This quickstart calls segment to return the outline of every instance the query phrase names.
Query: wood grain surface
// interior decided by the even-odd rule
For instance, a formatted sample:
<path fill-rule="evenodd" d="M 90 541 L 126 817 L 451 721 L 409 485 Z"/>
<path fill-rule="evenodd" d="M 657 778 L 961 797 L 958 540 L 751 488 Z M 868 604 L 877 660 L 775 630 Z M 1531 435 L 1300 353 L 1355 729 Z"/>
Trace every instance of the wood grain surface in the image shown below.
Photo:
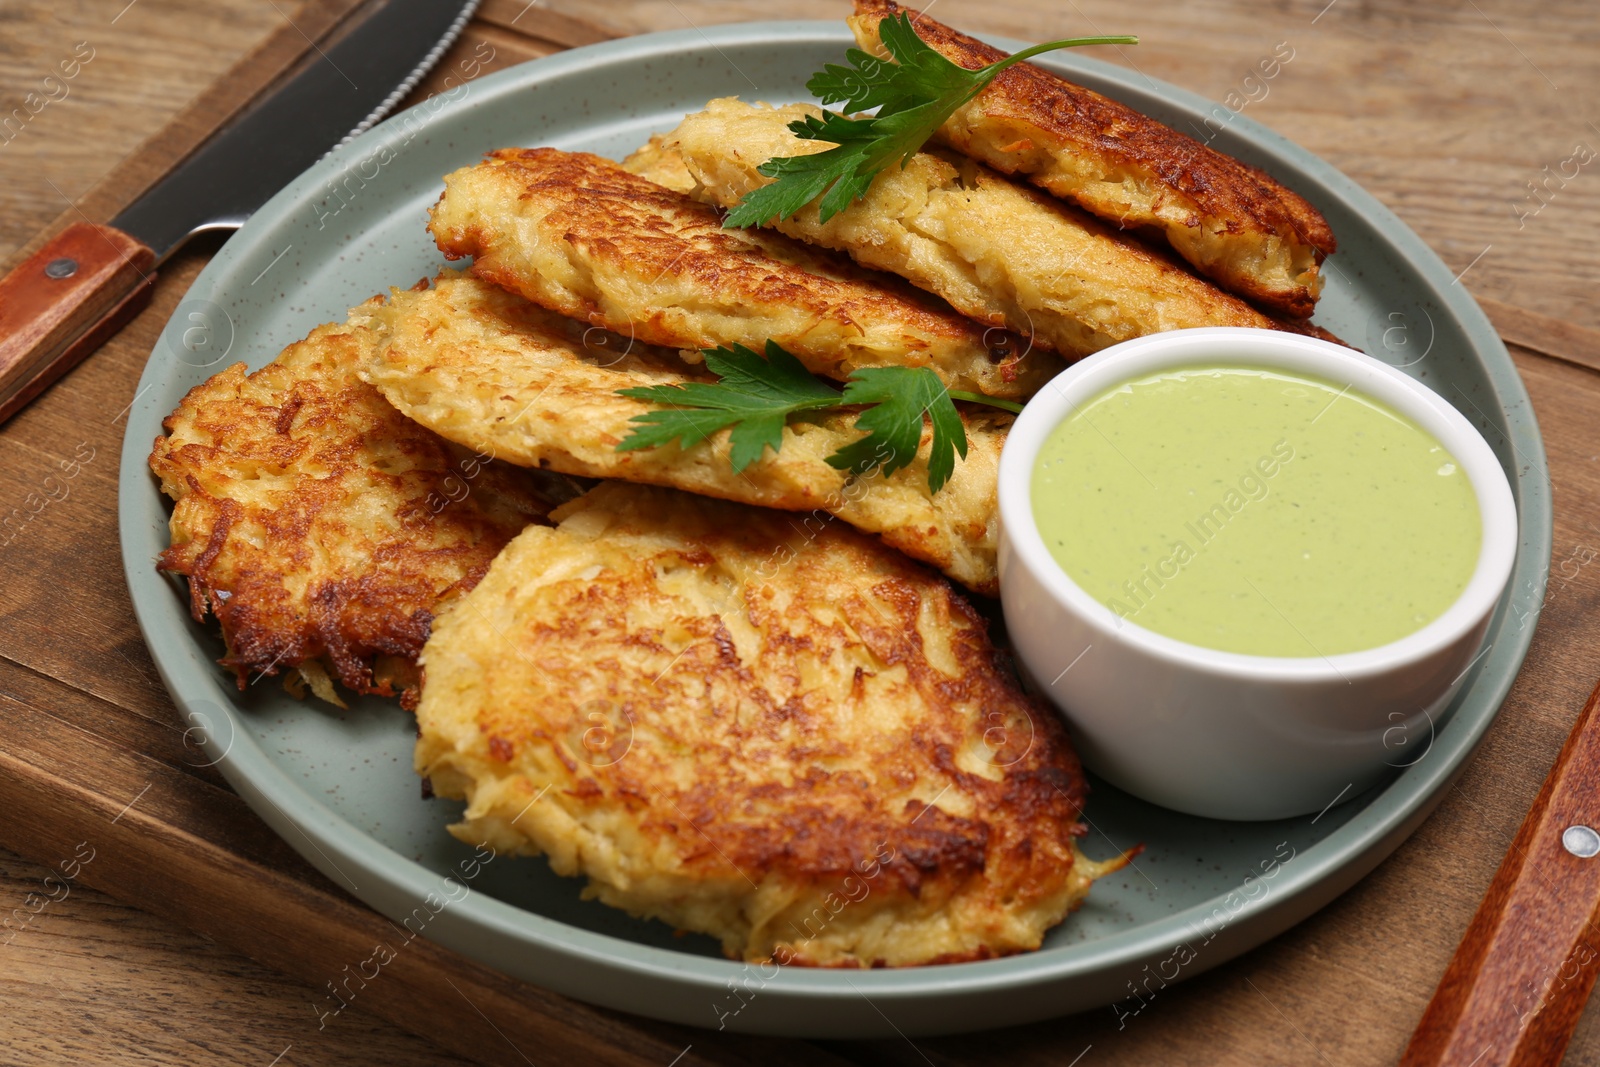
<path fill-rule="evenodd" d="M 0 939 L 0 1063 L 311 1064 L 564 1063 L 1215 1064 L 1394 1064 L 1592 687 L 1600 637 L 1600 355 L 1600 161 L 1571 163 L 1600 142 L 1592 89 L 1600 83 L 1600 9 L 1570 0 L 1533 7 L 1484 0 L 1153 3 L 940 0 L 936 14 L 967 29 L 1037 39 L 1087 32 L 1138 31 L 1145 43 L 1104 57 L 1220 100 L 1236 92 L 1245 112 L 1327 158 L 1387 203 L 1461 274 L 1512 346 L 1545 435 L 1557 511 L 1551 592 L 1530 657 L 1496 726 L 1437 812 L 1387 863 L 1317 916 L 1241 959 L 1167 991 L 1121 1030 L 1111 1011 L 965 1037 L 826 1044 L 739 1039 L 594 1011 L 494 975 L 419 941 L 335 1019 L 318 1015 L 324 983 L 366 954 L 383 921 L 305 865 L 231 794 L 186 737 L 134 626 L 116 542 L 116 475 L 125 407 L 160 329 L 215 244 L 200 244 L 164 266 L 150 309 L 0 432 L 0 845 L 0 913 L 33 916 Z M 67 221 L 105 219 L 339 22 L 350 0 L 11 0 L 0 13 L 0 251 L 15 260 Z M 612 35 L 754 18 L 843 16 L 843 0 L 535 0 L 487 0 L 456 54 L 490 43 L 497 67 Z M 1587 1010 L 1565 1062 L 1600 1063 L 1600 1011 Z M 1270 81 L 1251 73 L 1283 41 L 1295 57 Z M 78 41 L 95 53 L 65 80 Z"/>

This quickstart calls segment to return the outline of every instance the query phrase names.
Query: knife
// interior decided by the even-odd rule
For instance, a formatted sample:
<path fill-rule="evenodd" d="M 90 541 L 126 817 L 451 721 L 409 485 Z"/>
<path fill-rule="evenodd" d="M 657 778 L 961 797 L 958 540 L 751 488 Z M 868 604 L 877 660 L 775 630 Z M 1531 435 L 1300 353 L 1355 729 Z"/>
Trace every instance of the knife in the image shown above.
<path fill-rule="evenodd" d="M 328 152 L 372 127 L 417 85 L 461 32 L 480 0 L 381 0 L 358 24 L 325 51 L 316 45 L 300 66 L 106 224 L 74 222 L 0 280 L 0 424 L 99 346 L 149 302 L 156 269 L 191 236 L 205 231 L 237 229 L 267 199 Z"/>
<path fill-rule="evenodd" d="M 1600 690 L 1598 686 L 1587 702 L 1513 842 L 1422 1017 L 1400 1062 L 1401 1067 L 1541 1067 L 1559 1063 L 1600 971 Z"/>

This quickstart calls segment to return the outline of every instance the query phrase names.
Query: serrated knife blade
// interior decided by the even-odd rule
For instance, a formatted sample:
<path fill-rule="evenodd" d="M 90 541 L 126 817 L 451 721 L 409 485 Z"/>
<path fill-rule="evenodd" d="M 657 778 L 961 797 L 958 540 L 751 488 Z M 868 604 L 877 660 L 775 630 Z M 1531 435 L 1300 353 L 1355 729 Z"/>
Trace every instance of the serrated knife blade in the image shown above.
<path fill-rule="evenodd" d="M 299 69 L 251 106 L 112 220 L 112 225 L 141 240 L 162 261 L 190 235 L 207 230 L 236 228 L 269 197 L 330 151 L 366 131 L 392 109 L 436 63 L 461 32 L 479 0 L 386 0 L 325 52 L 314 45 Z"/>
<path fill-rule="evenodd" d="M 237 228 L 272 195 L 330 151 L 372 127 L 415 87 L 461 33 L 480 0 L 376 0 L 353 27 L 324 49 L 315 42 L 300 64 L 106 224 L 74 223 L 0 280 L 0 423 L 7 419 L 103 342 L 148 302 L 155 268 L 195 233 Z"/>

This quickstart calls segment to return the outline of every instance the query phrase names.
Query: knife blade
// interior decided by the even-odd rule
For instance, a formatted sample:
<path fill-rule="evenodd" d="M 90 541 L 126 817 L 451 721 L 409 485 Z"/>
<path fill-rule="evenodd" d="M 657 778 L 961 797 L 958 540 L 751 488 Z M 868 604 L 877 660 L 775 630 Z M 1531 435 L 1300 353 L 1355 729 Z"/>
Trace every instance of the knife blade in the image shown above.
<path fill-rule="evenodd" d="M 381 0 L 349 31 L 324 50 L 316 44 L 298 66 L 106 224 L 73 223 L 0 281 L 0 424 L 98 346 L 148 303 L 156 268 L 195 233 L 235 229 L 277 191 L 319 159 L 374 125 L 416 86 L 460 34 L 480 0 Z"/>

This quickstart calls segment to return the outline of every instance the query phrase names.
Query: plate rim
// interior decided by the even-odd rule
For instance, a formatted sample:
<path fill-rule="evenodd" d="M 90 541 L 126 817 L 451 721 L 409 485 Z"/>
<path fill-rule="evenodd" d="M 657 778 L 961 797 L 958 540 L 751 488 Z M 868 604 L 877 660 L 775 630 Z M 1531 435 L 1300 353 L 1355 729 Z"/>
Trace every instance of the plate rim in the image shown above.
<path fill-rule="evenodd" d="M 380 886 L 355 895 L 382 913 L 402 914 L 439 883 L 441 875 L 380 843 L 289 778 L 232 718 L 239 711 L 206 651 L 180 633 L 163 633 L 170 606 L 152 593 L 166 582 L 137 547 L 147 540 L 150 504 L 164 517 L 163 499 L 146 466 L 147 436 L 155 401 L 136 400 L 166 376 L 161 359 L 147 361 L 124 435 L 117 510 L 124 569 L 139 626 L 166 688 L 191 723 L 208 702 L 221 705 L 233 735 L 226 752 L 211 731 L 204 731 L 206 751 L 235 790 L 289 844 L 337 883 L 349 882 L 323 849 L 347 859 Z M 1458 714 L 1438 732 L 1436 748 L 1448 737 L 1447 758 L 1414 765 L 1388 783 L 1357 814 L 1283 869 L 1283 886 L 1234 913 L 1220 946 L 1184 977 L 1218 965 L 1295 924 L 1367 874 L 1426 818 L 1470 761 L 1520 672 L 1535 626 L 1525 624 L 1508 641 L 1514 661 L 1486 690 L 1489 710 L 1469 725 Z M 1496 645 L 1503 641 L 1508 606 L 1523 600 L 1532 623 L 1542 602 L 1553 529 L 1550 493 L 1528 476 L 1547 467 L 1541 437 L 1526 389 L 1494 327 L 1437 255 L 1391 211 L 1330 164 L 1245 115 L 1235 114 L 1225 133 L 1317 175 L 1319 198 L 1331 197 L 1381 227 L 1385 238 L 1407 250 L 1406 261 L 1442 299 L 1480 353 L 1485 337 L 1493 342 L 1480 363 L 1510 430 L 1511 449 L 1525 461 L 1512 475 L 1522 531 L 1513 578 L 1490 625 Z M 1180 934 L 1227 896 L 1225 892 L 1208 901 L 1081 945 L 965 964 L 858 972 L 787 970 L 760 991 L 809 1011 L 822 1002 L 868 993 L 891 1004 L 931 997 L 997 994 L 1120 968 L 1129 973 L 1183 940 Z M 663 949 L 576 927 L 475 892 L 439 914 L 435 940 L 481 960 L 463 946 L 486 934 L 533 942 L 545 953 L 609 973 L 688 986 L 707 998 L 721 995 L 752 965 Z M 599 65 L 720 53 L 722 45 L 845 46 L 854 39 L 840 21 L 782 20 L 728 24 L 631 36 L 541 57 L 474 80 L 474 94 L 490 100 Z M 253 237 L 329 176 L 383 143 L 420 104 L 329 154 L 269 200 L 205 267 L 183 299 L 214 297 Z M 1065 73 L 1087 73 L 1139 91 L 1153 91 L 1177 108 L 1203 111 L 1220 105 L 1188 90 L 1088 56 L 1054 54 L 1041 64 Z M 753 1018 L 753 1024 L 736 1018 L 728 1028 L 775 1034 L 861 1036 L 864 1029 L 776 1025 Z M 616 1008 L 652 1014 L 637 997 L 568 993 Z M 928 1033 L 989 1027 L 958 1022 L 946 1027 L 913 1027 L 911 1033 Z M 1001 47 L 1020 48 L 1023 42 L 988 36 Z M 170 321 L 154 351 L 173 341 Z M 675 1013 L 656 1016 L 708 1026 Z M 1391 794 L 1400 782 L 1407 782 L 1404 799 Z M 1008 1022 L 1048 1016 L 1030 1012 Z"/>

